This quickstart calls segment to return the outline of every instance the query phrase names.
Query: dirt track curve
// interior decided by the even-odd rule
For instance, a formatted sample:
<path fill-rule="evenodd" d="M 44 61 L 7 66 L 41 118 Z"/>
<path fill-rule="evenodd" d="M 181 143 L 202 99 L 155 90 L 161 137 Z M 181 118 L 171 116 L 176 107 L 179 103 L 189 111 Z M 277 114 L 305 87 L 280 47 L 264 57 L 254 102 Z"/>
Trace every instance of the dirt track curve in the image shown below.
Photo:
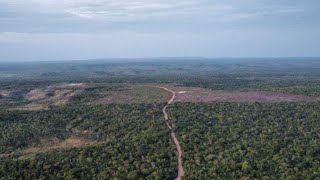
<path fill-rule="evenodd" d="M 163 89 L 170 92 L 172 95 L 171 99 L 169 100 L 167 104 L 162 110 L 164 116 L 164 120 L 166 124 L 171 131 L 171 137 L 174 142 L 174 143 L 176 146 L 178 154 L 178 177 L 177 175 L 176 180 L 180 180 L 182 176 L 184 176 L 183 162 L 182 159 L 182 152 L 179 140 L 178 140 L 174 131 L 168 120 L 168 113 L 166 112 L 166 108 L 173 102 L 176 95 L 175 91 L 173 91 L 167 88 L 163 87 L 157 87 Z"/>

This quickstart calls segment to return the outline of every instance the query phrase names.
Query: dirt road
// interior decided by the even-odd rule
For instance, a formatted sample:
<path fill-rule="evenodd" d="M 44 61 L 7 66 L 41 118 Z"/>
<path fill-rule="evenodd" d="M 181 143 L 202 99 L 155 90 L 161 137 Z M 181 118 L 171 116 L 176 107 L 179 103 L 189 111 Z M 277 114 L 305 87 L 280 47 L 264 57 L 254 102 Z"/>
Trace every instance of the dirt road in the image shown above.
<path fill-rule="evenodd" d="M 168 113 L 166 112 L 166 108 L 173 102 L 176 95 L 177 94 L 173 91 L 167 88 L 163 87 L 157 87 L 163 89 L 171 93 L 172 95 L 171 99 L 169 100 L 167 104 L 162 110 L 164 116 L 164 120 L 166 124 L 171 131 L 171 137 L 173 141 L 176 146 L 176 147 L 178 154 L 178 177 L 177 175 L 176 180 L 180 180 L 182 176 L 184 176 L 183 162 L 182 159 L 182 152 L 179 140 L 178 140 L 174 131 L 168 119 Z"/>

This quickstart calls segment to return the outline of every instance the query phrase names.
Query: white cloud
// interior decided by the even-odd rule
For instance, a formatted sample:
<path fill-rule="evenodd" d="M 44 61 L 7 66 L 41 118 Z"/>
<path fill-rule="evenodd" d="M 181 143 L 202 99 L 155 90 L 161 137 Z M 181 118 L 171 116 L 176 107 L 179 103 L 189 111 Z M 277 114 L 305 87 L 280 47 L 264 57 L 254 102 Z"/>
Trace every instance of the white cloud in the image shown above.
<path fill-rule="evenodd" d="M 199 0 L 134 0 L 71 0 L 22 0 L 13 2 L 8 0 L 0 0 L 0 5 L 5 6 L 9 6 L 9 8 L 13 8 L 17 11 L 22 12 L 52 14 L 62 14 L 75 16 L 80 18 L 113 21 L 129 21 L 162 17 L 171 18 L 187 17 L 211 14 L 222 14 L 234 9 L 231 5 L 224 4 L 217 1 Z"/>
<path fill-rule="evenodd" d="M 79 17 L 93 19 L 115 21 L 131 21 L 145 19 L 164 17 L 177 18 L 182 15 L 195 15 L 204 11 L 204 6 L 203 2 L 194 0 L 177 0 L 173 1 L 165 0 L 138 0 L 134 1 L 130 0 L 97 0 L 95 1 L 76 3 L 71 6 L 66 7 L 64 10 L 66 12 Z"/>
<path fill-rule="evenodd" d="M 212 26 L 215 22 L 218 27 L 221 23 L 242 22 L 253 20 L 259 20 L 255 22 L 262 22 L 262 17 L 268 16 L 277 22 L 281 20 L 281 16 L 303 14 L 304 10 L 311 7 L 305 6 L 299 6 L 299 3 L 287 3 L 264 1 L 242 0 L 241 2 L 232 0 L 218 1 L 220 0 L 14 0 L 0 0 L 0 27 L 4 22 L 17 26 L 18 21 L 14 19 L 18 17 L 21 22 L 28 22 L 28 24 L 34 24 L 42 27 L 49 26 L 47 22 L 63 24 L 68 25 L 81 22 L 97 24 L 110 23 L 125 23 L 129 22 L 168 23 L 168 25 L 181 22 L 195 23 L 200 22 L 204 22 Z M 8 12 L 7 17 L 1 17 L 1 11 Z M 9 16 L 14 15 L 11 20 Z M 32 30 L 37 27 L 31 27 Z"/>
<path fill-rule="evenodd" d="M 100 57 L 183 56 L 196 56 L 200 55 L 217 56 L 242 56 L 276 55 L 283 51 L 284 47 L 287 48 L 287 55 L 303 54 L 318 54 L 319 41 L 319 22 L 320 14 L 318 10 L 320 3 L 315 0 L 307 0 L 303 1 L 295 0 L 275 1 L 263 0 L 136 0 L 0 0 L 0 59 L 19 59 L 23 58 L 36 59 L 78 59 Z M 306 50 L 302 51 L 304 46 Z"/>

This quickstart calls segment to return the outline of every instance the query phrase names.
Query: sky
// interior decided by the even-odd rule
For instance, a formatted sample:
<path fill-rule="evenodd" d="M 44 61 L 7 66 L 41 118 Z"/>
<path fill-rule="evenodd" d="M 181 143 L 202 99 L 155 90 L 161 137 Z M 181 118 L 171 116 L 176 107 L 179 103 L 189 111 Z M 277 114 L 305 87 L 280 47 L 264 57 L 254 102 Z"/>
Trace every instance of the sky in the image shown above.
<path fill-rule="evenodd" d="M 115 58 L 179 57 L 313 57 L 320 56 L 320 0 L 180 0 L 13 0 L 0 0 L 0 61 L 31 61 Z"/>

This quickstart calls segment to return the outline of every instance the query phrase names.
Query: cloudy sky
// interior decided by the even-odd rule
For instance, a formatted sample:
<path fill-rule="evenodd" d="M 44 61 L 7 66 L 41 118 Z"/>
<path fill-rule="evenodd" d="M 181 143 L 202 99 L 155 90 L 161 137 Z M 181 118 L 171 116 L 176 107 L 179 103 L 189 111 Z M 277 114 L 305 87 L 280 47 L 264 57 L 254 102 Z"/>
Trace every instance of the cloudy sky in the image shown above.
<path fill-rule="evenodd" d="M 218 57 L 249 57 L 320 56 L 320 0 L 181 0 L 0 0 L 0 61 L 58 60 L 104 58 L 170 57 L 187 56 Z"/>

